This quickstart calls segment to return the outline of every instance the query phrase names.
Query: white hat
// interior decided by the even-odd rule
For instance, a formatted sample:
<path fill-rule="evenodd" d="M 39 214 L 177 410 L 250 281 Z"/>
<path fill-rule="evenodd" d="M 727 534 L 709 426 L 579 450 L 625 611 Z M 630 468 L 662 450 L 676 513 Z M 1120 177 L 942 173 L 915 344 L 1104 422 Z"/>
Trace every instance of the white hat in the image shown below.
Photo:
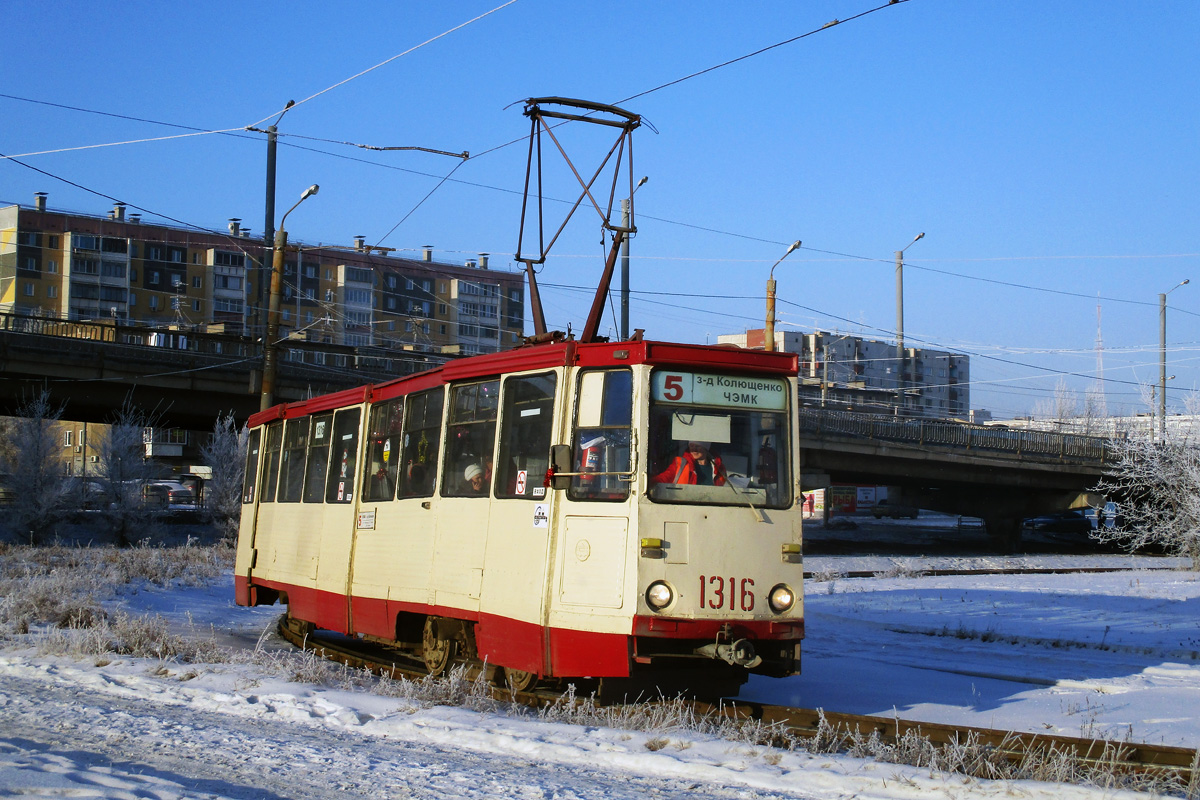
<path fill-rule="evenodd" d="M 474 463 L 467 466 L 464 471 L 464 478 L 469 481 L 476 477 L 483 476 L 483 469 L 477 464 Z"/>

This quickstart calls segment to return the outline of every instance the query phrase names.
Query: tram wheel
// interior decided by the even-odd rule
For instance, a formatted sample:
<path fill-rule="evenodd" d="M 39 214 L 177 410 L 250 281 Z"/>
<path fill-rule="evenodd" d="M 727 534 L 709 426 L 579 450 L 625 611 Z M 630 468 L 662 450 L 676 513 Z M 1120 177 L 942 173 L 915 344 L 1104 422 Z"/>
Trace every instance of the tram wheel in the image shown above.
<path fill-rule="evenodd" d="M 517 692 L 527 692 L 537 684 L 539 677 L 536 673 L 508 668 L 502 668 L 497 675 L 497 684 Z"/>
<path fill-rule="evenodd" d="M 422 659 L 431 676 L 438 676 L 445 673 L 457 654 L 457 642 L 453 639 L 445 638 L 439 634 L 437 620 L 431 617 L 426 619 L 422 640 Z"/>

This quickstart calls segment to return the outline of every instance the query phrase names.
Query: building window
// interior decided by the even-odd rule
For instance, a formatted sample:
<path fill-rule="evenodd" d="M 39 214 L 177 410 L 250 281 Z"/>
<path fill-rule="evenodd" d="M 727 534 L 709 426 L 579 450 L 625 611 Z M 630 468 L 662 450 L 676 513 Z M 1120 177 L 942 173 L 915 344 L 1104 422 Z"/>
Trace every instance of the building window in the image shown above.
<path fill-rule="evenodd" d="M 198 276 L 194 276 L 192 279 L 192 284 L 193 288 L 197 288 L 198 289 L 202 288 L 202 277 Z"/>
<path fill-rule="evenodd" d="M 47 272 L 51 274 L 58 274 L 58 264 L 56 260 L 51 259 L 47 261 Z"/>
<path fill-rule="evenodd" d="M 129 309 L 135 307 L 137 299 L 136 294 L 130 291 L 128 302 Z"/>
<path fill-rule="evenodd" d="M 23 282 L 23 292 L 24 296 L 29 297 L 35 297 L 35 285 L 31 282 Z"/>
<path fill-rule="evenodd" d="M 53 299 L 57 297 L 57 286 L 51 285 L 47 287 L 47 297 Z"/>
<path fill-rule="evenodd" d="M 151 311 L 157 311 L 159 308 L 159 299 L 158 295 L 151 294 L 149 301 L 149 307 Z"/>
<path fill-rule="evenodd" d="M 197 299 L 198 300 L 193 300 L 192 308 L 193 306 L 193 311 L 198 312 L 201 310 L 201 301 Z"/>
<path fill-rule="evenodd" d="M 159 283 L 160 276 L 158 270 L 151 270 L 149 273 L 149 284 L 154 285 L 160 284 Z"/>
<path fill-rule="evenodd" d="M 146 249 L 146 258 L 150 260 L 162 260 L 162 247 L 150 245 Z"/>
<path fill-rule="evenodd" d="M 65 447 L 69 447 L 73 446 L 73 441 L 74 431 L 70 430 L 66 430 L 64 433 L 64 439 L 63 444 Z"/>
<path fill-rule="evenodd" d="M 56 235 L 49 235 L 47 241 L 47 247 L 50 249 L 58 249 L 60 245 L 59 244 L 59 237 Z"/>
<path fill-rule="evenodd" d="M 99 238 L 95 236 L 83 235 L 75 235 L 73 239 L 74 248 L 88 250 L 99 250 Z"/>

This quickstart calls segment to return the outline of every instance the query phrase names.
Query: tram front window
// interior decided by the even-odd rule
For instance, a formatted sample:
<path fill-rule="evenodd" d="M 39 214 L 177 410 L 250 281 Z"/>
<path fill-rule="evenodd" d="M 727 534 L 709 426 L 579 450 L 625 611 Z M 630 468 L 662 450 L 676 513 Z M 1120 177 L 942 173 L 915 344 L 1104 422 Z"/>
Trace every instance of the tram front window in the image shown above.
<path fill-rule="evenodd" d="M 785 380 L 660 371 L 652 376 L 650 428 L 649 493 L 652 500 L 665 502 L 786 507 L 792 503 L 790 472 L 788 463 L 787 384 Z"/>

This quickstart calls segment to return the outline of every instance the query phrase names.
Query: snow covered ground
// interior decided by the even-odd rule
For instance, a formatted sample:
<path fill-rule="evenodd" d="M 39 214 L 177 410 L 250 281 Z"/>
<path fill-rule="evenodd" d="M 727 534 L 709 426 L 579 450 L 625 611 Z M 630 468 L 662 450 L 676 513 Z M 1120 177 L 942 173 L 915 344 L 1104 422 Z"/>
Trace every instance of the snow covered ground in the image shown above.
<path fill-rule="evenodd" d="M 989 782 L 847 757 L 776 751 L 679 729 L 640 732 L 545 721 L 528 712 L 472 710 L 288 681 L 285 676 L 248 665 L 196 665 L 115 656 L 83 660 L 44 656 L 20 642 L 0 652 L 0 796 L 116 798 L 304 798 L 361 797 L 516 798 L 845 798 L 1116 797 L 1126 793 L 1030 782 Z M 976 564 L 984 559 L 872 559 L 830 556 L 805 560 L 824 580 L 808 582 L 804 675 L 785 680 L 753 679 L 743 690 L 743 699 L 1023 730 L 1094 734 L 1195 747 L 1200 741 L 1200 577 L 1159 558 L 1142 564 L 1159 568 L 1110 574 L 911 577 L 913 569 Z M 281 609 L 234 607 L 230 577 L 204 588 L 144 589 L 115 601 L 131 612 L 161 614 L 178 630 L 228 646 L 254 648 Z M 829 578 L 858 569 L 879 571 L 881 578 Z M 1080 560 L 1043 557 L 1036 564 L 1062 565 Z"/>

